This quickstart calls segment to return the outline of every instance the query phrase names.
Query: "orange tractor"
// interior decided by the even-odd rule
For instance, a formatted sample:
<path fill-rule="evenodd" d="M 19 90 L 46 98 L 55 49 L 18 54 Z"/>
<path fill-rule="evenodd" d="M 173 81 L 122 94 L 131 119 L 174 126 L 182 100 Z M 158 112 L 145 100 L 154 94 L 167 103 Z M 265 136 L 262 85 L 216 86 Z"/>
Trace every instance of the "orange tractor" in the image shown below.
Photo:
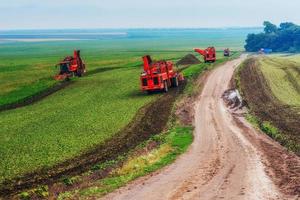
<path fill-rule="evenodd" d="M 194 49 L 194 51 L 199 53 L 199 54 L 203 56 L 204 62 L 215 62 L 216 60 L 216 51 L 214 47 L 208 47 L 208 48 L 204 50 L 200 49 Z"/>
<path fill-rule="evenodd" d="M 73 76 L 76 76 L 81 77 L 86 71 L 85 65 L 80 56 L 80 50 L 74 50 L 74 52 L 73 56 L 68 56 L 64 58 L 61 62 L 56 65 L 57 66 L 59 66 L 59 73 L 53 78 L 56 80 L 64 80 L 69 78 Z"/>
<path fill-rule="evenodd" d="M 178 87 L 180 82 L 180 81 L 184 80 L 183 75 L 174 70 L 174 66 L 172 62 L 170 61 L 160 60 L 162 61 L 153 62 L 150 56 L 148 55 L 147 55 L 143 57 L 143 59 L 144 64 L 143 71 L 140 77 L 142 91 L 148 91 L 146 92 L 150 93 L 153 91 L 161 91 L 168 92 L 170 86 L 171 87 Z"/>

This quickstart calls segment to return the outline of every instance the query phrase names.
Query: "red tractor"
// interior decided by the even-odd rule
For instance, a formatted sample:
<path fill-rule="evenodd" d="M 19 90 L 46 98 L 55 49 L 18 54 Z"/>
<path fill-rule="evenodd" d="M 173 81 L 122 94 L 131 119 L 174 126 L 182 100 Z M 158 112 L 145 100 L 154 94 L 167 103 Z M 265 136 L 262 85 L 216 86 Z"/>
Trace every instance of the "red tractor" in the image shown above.
<path fill-rule="evenodd" d="M 208 47 L 208 48 L 204 50 L 200 49 L 194 49 L 196 53 L 197 52 L 201 55 L 203 56 L 204 62 L 215 62 L 216 60 L 216 51 L 214 47 Z"/>
<path fill-rule="evenodd" d="M 180 81 L 184 80 L 183 75 L 174 70 L 174 67 L 172 62 L 163 60 L 155 62 L 153 62 L 150 56 L 148 55 L 147 55 L 143 57 L 143 59 L 144 64 L 143 71 L 140 77 L 142 91 L 148 91 L 146 92 L 150 93 L 153 91 L 161 91 L 168 92 L 169 87 L 178 87 Z"/>
<path fill-rule="evenodd" d="M 86 71 L 85 65 L 80 56 L 80 50 L 74 50 L 74 52 L 73 56 L 68 56 L 64 58 L 61 62 L 56 65 L 57 66 L 59 66 L 59 74 L 58 74 L 53 78 L 56 80 L 64 80 L 70 78 L 68 77 L 76 76 L 81 77 Z"/>

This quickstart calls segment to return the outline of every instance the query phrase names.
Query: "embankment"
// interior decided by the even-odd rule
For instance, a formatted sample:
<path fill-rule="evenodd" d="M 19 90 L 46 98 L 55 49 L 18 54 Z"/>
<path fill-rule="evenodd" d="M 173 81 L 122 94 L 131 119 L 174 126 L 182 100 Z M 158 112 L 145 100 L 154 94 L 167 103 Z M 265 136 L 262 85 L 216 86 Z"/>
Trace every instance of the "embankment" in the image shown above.
<path fill-rule="evenodd" d="M 250 108 L 252 114 L 254 114 L 259 120 L 261 124 L 265 122 L 269 122 L 277 128 L 283 135 L 276 138 L 280 143 L 292 149 L 299 155 L 300 153 L 299 142 L 300 144 L 300 128 L 299 124 L 300 114 L 292 107 L 283 103 L 276 98 L 272 92 L 270 87 L 260 68 L 258 58 L 250 58 L 244 62 L 238 73 L 238 84 L 245 100 Z"/>

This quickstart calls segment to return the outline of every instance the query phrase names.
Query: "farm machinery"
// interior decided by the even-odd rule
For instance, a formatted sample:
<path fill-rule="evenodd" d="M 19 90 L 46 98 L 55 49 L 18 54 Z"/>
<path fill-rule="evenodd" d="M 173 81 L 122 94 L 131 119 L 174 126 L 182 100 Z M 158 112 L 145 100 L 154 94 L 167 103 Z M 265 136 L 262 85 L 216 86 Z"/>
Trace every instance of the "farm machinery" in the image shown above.
<path fill-rule="evenodd" d="M 230 51 L 229 47 L 228 49 L 227 47 L 224 51 L 224 55 L 225 57 L 229 57 L 231 52 Z"/>
<path fill-rule="evenodd" d="M 172 62 L 163 60 L 154 62 L 149 55 L 147 55 L 143 57 L 143 59 L 144 65 L 142 74 L 140 75 L 141 87 L 142 91 L 148 91 L 146 92 L 150 93 L 153 91 L 161 91 L 168 92 L 170 86 L 171 87 L 178 87 L 180 83 L 180 81 L 184 80 L 183 75 L 175 70 Z"/>
<path fill-rule="evenodd" d="M 59 73 L 53 78 L 56 80 L 64 80 L 69 78 L 73 76 L 76 76 L 81 77 L 86 71 L 85 65 L 80 55 L 80 50 L 74 50 L 74 52 L 73 56 L 68 56 L 66 57 L 55 66 L 58 66 L 59 68 Z"/>
<path fill-rule="evenodd" d="M 199 53 L 199 54 L 203 56 L 204 62 L 215 62 L 216 60 L 216 51 L 214 47 L 208 47 L 208 48 L 204 50 L 200 49 L 194 49 L 194 51 Z"/>

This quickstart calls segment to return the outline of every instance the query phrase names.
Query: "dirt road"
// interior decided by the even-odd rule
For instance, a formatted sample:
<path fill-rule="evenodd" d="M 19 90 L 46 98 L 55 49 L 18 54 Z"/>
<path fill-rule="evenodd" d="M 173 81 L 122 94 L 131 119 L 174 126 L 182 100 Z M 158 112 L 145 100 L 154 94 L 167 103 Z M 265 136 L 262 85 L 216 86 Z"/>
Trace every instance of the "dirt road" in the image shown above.
<path fill-rule="evenodd" d="M 238 114 L 228 109 L 221 98 L 223 92 L 227 89 L 235 68 L 238 65 L 244 60 L 245 56 L 243 56 L 239 59 L 228 62 L 214 70 L 209 76 L 201 94 L 195 105 L 195 136 L 194 141 L 190 149 L 173 164 L 152 175 L 138 179 L 125 187 L 118 190 L 104 197 L 103 199 L 116 199 L 131 200 L 200 199 L 206 200 L 213 199 L 256 199 L 297 199 L 297 197 L 284 195 L 281 188 L 277 187 L 275 177 L 272 177 L 272 170 L 267 167 L 269 160 L 265 156 L 268 152 L 263 151 L 261 145 L 261 140 L 279 150 L 280 154 L 288 154 L 282 147 L 254 129 Z M 295 165 L 298 167 L 300 162 L 297 156 L 292 155 Z"/>

